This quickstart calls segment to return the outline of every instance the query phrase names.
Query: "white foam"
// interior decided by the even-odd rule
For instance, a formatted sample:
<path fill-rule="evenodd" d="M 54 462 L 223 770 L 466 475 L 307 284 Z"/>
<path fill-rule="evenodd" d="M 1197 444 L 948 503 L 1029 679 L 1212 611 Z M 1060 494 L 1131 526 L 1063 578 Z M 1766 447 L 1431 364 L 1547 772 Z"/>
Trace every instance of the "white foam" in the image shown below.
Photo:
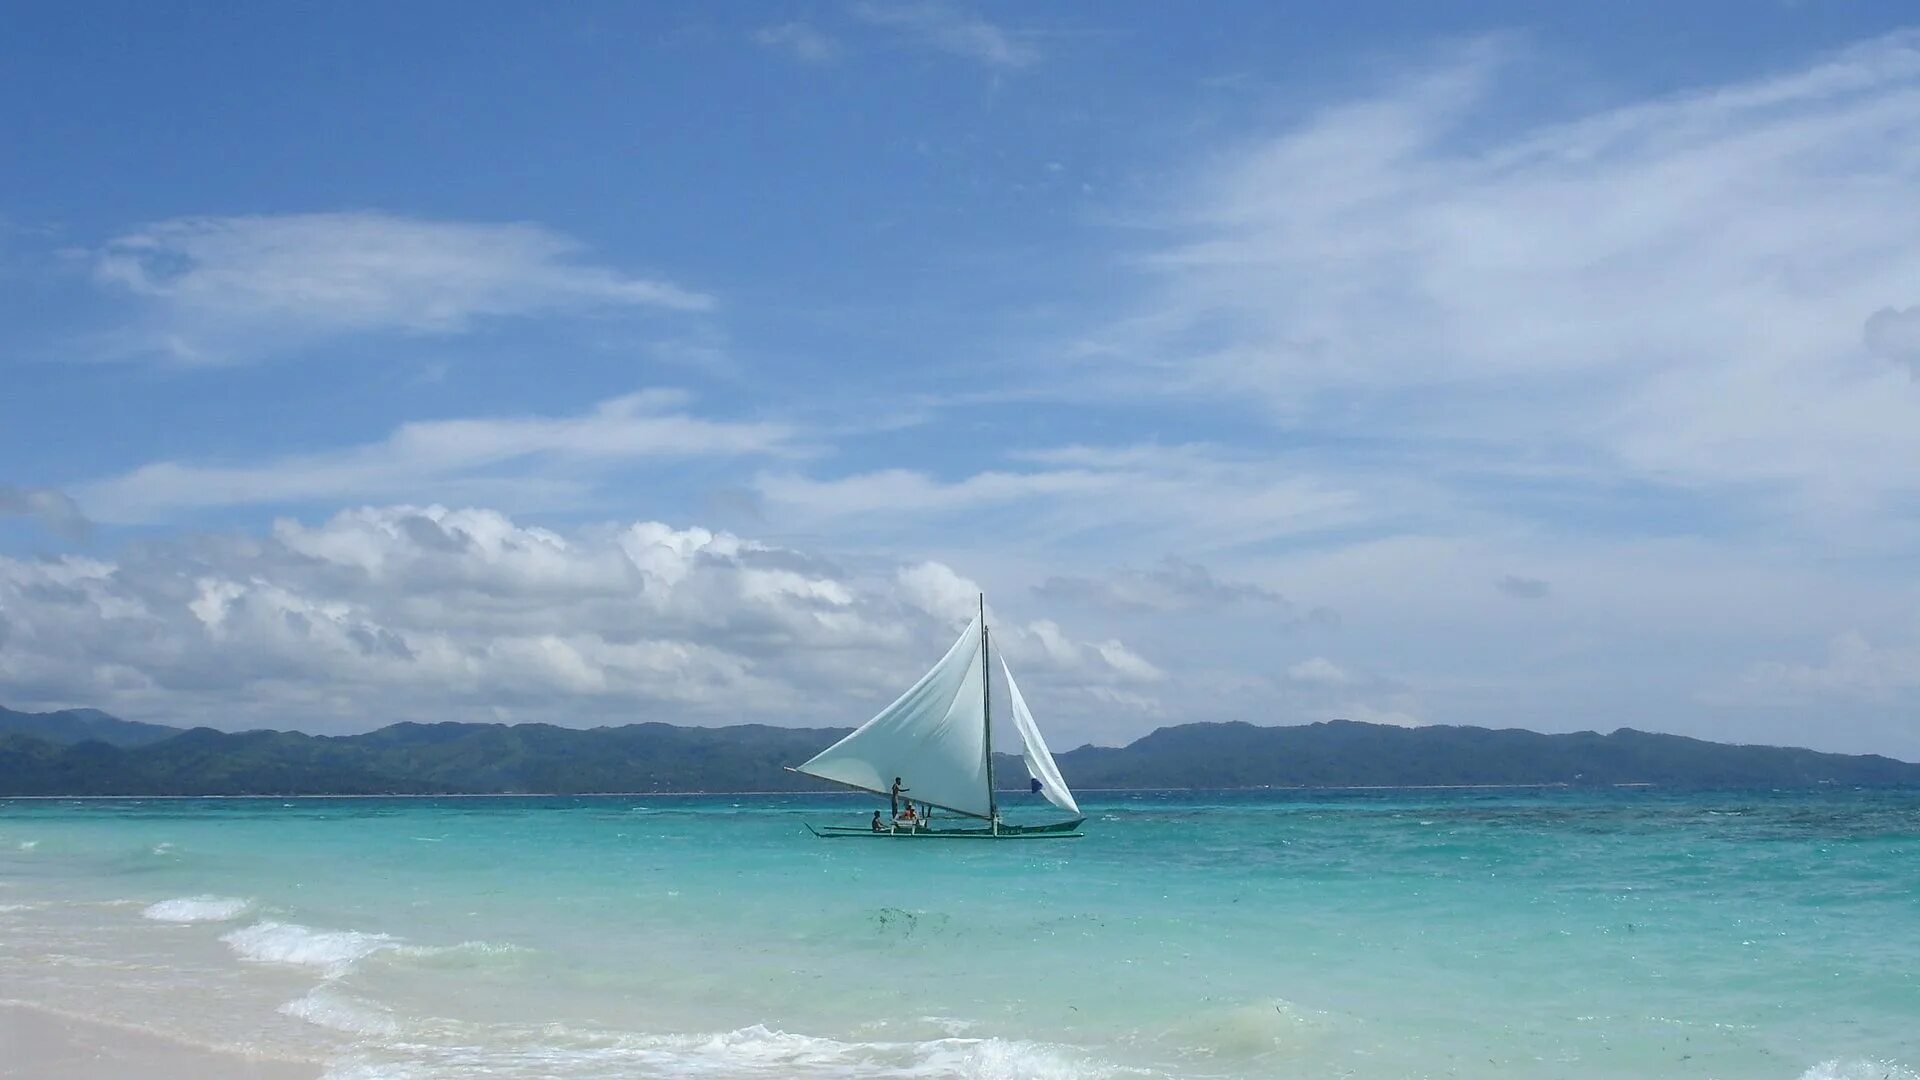
<path fill-rule="evenodd" d="M 997 1039 L 979 1040 L 945 1040 L 931 1045 L 923 1066 L 912 1075 L 958 1076 L 970 1080 L 1080 1080 L 1114 1075 L 1116 1070 L 1071 1056 L 1059 1049 L 1025 1041 Z"/>
<path fill-rule="evenodd" d="M 381 1063 L 349 1058 L 332 1062 L 319 1080 L 414 1080 L 422 1074 L 410 1068 L 396 1063 Z"/>
<path fill-rule="evenodd" d="M 1864 1060 L 1841 1060 L 1835 1059 L 1815 1065 L 1802 1074 L 1800 1080 L 1920 1080 L 1920 1075 L 1908 1068 L 1892 1062 Z"/>
<path fill-rule="evenodd" d="M 596 1080 L 616 1076 L 807 1080 L 842 1080 L 851 1076 L 883 1080 L 1086 1080 L 1141 1073 L 1086 1059 L 1069 1048 L 1013 1040 L 949 1038 L 918 1042 L 854 1042 L 790 1033 L 758 1025 L 718 1033 L 659 1035 L 580 1030 L 557 1024 L 531 1028 L 497 1028 L 485 1031 L 464 1025 L 400 1028 L 394 1016 L 381 1008 L 321 989 L 281 1008 L 281 1012 L 364 1037 L 355 1056 L 338 1062 L 326 1073 L 326 1080 L 395 1080 L 399 1078 L 483 1075 L 508 1080 Z"/>
<path fill-rule="evenodd" d="M 851 1042 L 798 1034 L 756 1025 L 720 1033 L 700 1035 L 619 1037 L 601 1064 L 640 1065 L 648 1072 L 667 1076 L 872 1077 L 901 1078 L 958 1078 L 962 1080 L 1081 1080 L 1118 1075 L 1118 1069 L 1074 1055 L 1069 1049 L 1022 1041 L 987 1038 L 947 1038 L 918 1042 Z"/>
<path fill-rule="evenodd" d="M 400 1035 L 403 1028 L 390 1011 L 376 1004 L 343 994 L 324 985 L 316 988 L 303 997 L 279 1006 L 278 1012 L 330 1029 L 356 1035 L 390 1038 Z"/>
<path fill-rule="evenodd" d="M 394 954 L 438 966 L 463 966 L 482 962 L 490 958 L 528 953 L 528 949 L 510 944 L 501 944 L 477 940 L 471 940 L 448 946 L 396 945 L 393 950 Z"/>
<path fill-rule="evenodd" d="M 236 918 L 252 906 L 248 899 L 205 895 L 164 900 L 150 905 L 142 911 L 143 917 L 151 920 L 180 923 L 219 922 Z"/>
<path fill-rule="evenodd" d="M 330 978 L 342 974 L 357 961 L 375 952 L 394 946 L 396 939 L 384 934 L 372 934 L 353 931 L 322 931 L 297 924 L 266 921 L 229 932 L 221 938 L 244 960 L 305 966 L 319 968 Z"/>
<path fill-rule="evenodd" d="M 38 840 L 22 841 L 18 846 L 19 850 L 25 852 L 33 851 L 38 845 Z"/>

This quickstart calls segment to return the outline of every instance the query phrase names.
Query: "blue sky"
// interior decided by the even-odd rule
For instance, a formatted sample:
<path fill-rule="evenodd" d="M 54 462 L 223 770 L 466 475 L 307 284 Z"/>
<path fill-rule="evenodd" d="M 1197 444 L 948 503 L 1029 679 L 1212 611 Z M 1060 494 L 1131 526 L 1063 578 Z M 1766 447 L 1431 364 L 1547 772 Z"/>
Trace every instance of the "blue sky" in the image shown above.
<path fill-rule="evenodd" d="M 1533 5 L 821 5 L 430 5 L 308 13 L 259 6 L 15 5 L 0 43 L 0 413 L 0 703 L 97 706 L 149 720 L 350 731 L 400 719 L 854 723 L 932 659 L 979 586 L 1055 743 L 1122 742 L 1168 722 L 1352 719 L 1606 730 L 1619 726 L 1920 756 L 1920 42 L 1897 4 L 1626 4 L 1558 12 Z"/>

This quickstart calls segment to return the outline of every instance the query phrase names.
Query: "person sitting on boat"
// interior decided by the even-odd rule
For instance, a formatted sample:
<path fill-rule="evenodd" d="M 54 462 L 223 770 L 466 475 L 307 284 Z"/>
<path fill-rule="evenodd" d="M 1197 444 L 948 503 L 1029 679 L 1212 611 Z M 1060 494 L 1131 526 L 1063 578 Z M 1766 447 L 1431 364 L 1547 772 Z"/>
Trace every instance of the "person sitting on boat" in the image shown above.
<path fill-rule="evenodd" d="M 901 793 L 910 790 L 903 785 L 901 777 L 896 776 L 893 780 L 890 795 L 890 815 L 897 819 L 900 815 L 900 809 L 899 805 Z"/>
<path fill-rule="evenodd" d="M 897 819 L 898 822 L 911 827 L 917 824 L 919 819 L 915 812 L 912 802 L 907 801 L 905 808 Z"/>
<path fill-rule="evenodd" d="M 883 824 L 880 811 L 875 810 L 871 822 L 871 830 L 876 833 L 886 831 L 885 825 Z"/>

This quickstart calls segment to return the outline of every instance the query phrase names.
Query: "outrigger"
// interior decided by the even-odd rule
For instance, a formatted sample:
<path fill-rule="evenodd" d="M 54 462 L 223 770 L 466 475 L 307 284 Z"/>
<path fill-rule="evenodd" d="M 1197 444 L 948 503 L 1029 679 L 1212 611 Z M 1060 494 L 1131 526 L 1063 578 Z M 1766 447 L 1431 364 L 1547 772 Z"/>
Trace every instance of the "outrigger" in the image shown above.
<path fill-rule="evenodd" d="M 1027 839 L 1079 837 L 1084 818 L 1064 780 L 1002 656 L 1014 728 L 1019 734 L 1032 790 L 1073 816 L 1072 820 L 1036 825 L 1003 822 L 993 780 L 989 633 L 982 594 L 977 615 L 945 656 L 901 697 L 852 733 L 792 770 L 853 789 L 891 797 L 893 778 L 906 778 L 911 801 L 983 822 L 967 827 L 935 827 L 920 819 L 907 824 L 898 819 L 875 826 L 806 825 L 813 835 L 824 838 L 953 839 Z"/>

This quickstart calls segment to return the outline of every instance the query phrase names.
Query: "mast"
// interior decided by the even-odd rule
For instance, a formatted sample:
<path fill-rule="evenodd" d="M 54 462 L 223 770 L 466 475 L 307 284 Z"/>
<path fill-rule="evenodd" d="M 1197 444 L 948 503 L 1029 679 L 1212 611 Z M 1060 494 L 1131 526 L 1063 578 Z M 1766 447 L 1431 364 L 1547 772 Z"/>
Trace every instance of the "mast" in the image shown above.
<path fill-rule="evenodd" d="M 990 693 L 990 662 L 988 630 L 984 615 L 984 592 L 979 597 L 979 610 L 981 642 L 984 750 L 989 816 L 989 820 L 993 831 L 997 836 L 998 818 L 992 756 Z"/>

